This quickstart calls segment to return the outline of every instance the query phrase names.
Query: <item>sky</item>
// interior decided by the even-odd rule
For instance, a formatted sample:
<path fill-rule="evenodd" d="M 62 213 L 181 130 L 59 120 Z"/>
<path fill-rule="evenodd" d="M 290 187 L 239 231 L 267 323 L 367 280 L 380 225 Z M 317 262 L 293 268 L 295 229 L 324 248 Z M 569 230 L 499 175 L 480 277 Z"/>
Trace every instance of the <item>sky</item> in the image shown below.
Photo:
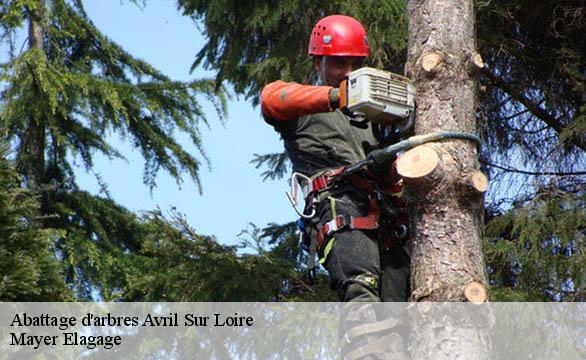
<path fill-rule="evenodd" d="M 262 120 L 259 107 L 255 108 L 241 97 L 232 99 L 228 104 L 228 117 L 223 125 L 210 104 L 203 102 L 211 128 L 201 127 L 203 147 L 211 161 L 211 171 L 203 166 L 200 175 L 204 193 L 200 195 L 196 184 L 186 175 L 180 187 L 167 173 L 160 172 L 157 178 L 157 187 L 152 192 L 142 183 L 144 162 L 139 152 L 115 136 L 110 139 L 129 161 L 110 160 L 100 154 L 95 157 L 95 170 L 108 186 L 112 199 L 131 210 L 139 213 L 160 207 L 167 216 L 172 206 L 184 215 L 189 223 L 199 234 L 215 236 L 223 244 L 235 244 L 239 242 L 238 234 L 251 223 L 263 227 L 271 222 L 282 223 L 293 221 L 296 217 L 285 196 L 287 180 L 262 182 L 261 169 L 256 169 L 250 162 L 255 154 L 263 154 L 283 151 L 283 147 L 277 133 Z M 206 77 L 213 77 L 214 73 L 198 69 L 190 74 L 189 70 L 197 52 L 204 44 L 205 39 L 191 19 L 180 15 L 175 0 L 149 0 L 143 10 L 129 1 L 113 0 L 85 0 L 84 4 L 88 15 L 101 32 L 122 46 L 132 55 L 143 59 L 173 79 L 186 81 Z M 93 174 L 78 168 L 76 174 L 80 187 L 93 193 L 99 193 L 98 183 Z M 202 159 L 188 140 L 182 141 L 183 145 Z"/>

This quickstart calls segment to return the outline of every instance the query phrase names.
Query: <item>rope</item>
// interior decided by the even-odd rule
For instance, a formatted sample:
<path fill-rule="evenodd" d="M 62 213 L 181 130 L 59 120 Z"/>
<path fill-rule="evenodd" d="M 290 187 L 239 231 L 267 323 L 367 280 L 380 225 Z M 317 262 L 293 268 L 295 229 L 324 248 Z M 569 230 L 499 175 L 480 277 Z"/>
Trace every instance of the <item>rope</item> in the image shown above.
<path fill-rule="evenodd" d="M 478 145 L 480 145 L 480 140 L 476 135 L 468 133 L 452 131 L 441 131 L 428 134 L 414 136 L 407 139 L 378 150 L 373 151 L 364 159 L 347 167 L 341 175 L 342 177 L 356 172 L 366 165 L 371 165 L 380 164 L 390 157 L 396 156 L 399 152 L 408 150 L 425 143 L 449 139 L 453 139 L 466 140 L 474 142 Z"/>

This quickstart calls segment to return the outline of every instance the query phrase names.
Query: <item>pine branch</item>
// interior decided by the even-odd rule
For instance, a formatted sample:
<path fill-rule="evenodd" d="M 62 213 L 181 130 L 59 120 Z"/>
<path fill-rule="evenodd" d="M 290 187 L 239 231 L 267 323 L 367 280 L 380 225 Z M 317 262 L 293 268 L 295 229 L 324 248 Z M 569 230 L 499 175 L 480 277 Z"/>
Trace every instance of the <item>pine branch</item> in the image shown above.
<path fill-rule="evenodd" d="M 286 152 L 282 152 L 280 153 L 275 153 L 262 155 L 254 154 L 254 159 L 249 162 L 253 163 L 257 169 L 264 165 L 265 165 L 269 168 L 261 174 L 264 182 L 269 179 L 273 180 L 283 178 L 287 171 L 288 159 Z"/>
<path fill-rule="evenodd" d="M 521 128 L 516 128 L 512 126 L 506 125 L 504 126 L 509 130 L 517 132 L 521 132 L 524 134 L 528 135 L 533 134 L 537 134 L 550 128 L 549 126 L 544 126 L 538 129 L 534 130 L 526 130 L 523 128 L 527 125 L 526 124 Z"/>
<path fill-rule="evenodd" d="M 496 86 L 524 105 L 530 112 L 551 127 L 558 133 L 562 133 L 565 129 L 558 119 L 549 114 L 513 85 L 508 82 L 491 71 L 488 67 L 484 67 L 483 72 L 491 81 Z M 572 134 L 571 139 L 572 143 L 586 152 L 586 138 L 582 137 L 578 134 Z"/>
<path fill-rule="evenodd" d="M 525 109 L 521 111 L 520 111 L 508 116 L 504 117 L 499 120 L 503 121 L 507 121 L 529 112 L 529 109 Z"/>
<path fill-rule="evenodd" d="M 566 172 L 543 172 L 529 171 L 518 169 L 507 167 L 500 165 L 492 163 L 486 160 L 480 160 L 483 164 L 508 172 L 537 176 L 547 175 L 550 176 L 575 176 L 586 175 L 586 171 Z"/>

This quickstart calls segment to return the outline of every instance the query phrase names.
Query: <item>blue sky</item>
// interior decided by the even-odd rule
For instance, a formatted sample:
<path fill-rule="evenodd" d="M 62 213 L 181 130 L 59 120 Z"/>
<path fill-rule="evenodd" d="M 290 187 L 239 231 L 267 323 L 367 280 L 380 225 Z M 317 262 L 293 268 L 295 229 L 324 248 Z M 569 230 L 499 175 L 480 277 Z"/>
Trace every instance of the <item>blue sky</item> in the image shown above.
<path fill-rule="evenodd" d="M 95 170 L 108 185 L 112 198 L 120 204 L 136 212 L 153 209 L 158 206 L 168 215 L 171 205 L 184 215 L 199 234 L 214 235 L 222 243 L 233 244 L 238 241 L 237 234 L 251 222 L 261 227 L 270 222 L 284 223 L 296 218 L 284 194 L 287 184 L 286 180 L 262 182 L 261 169 L 256 169 L 249 163 L 254 153 L 263 154 L 282 150 L 281 142 L 276 132 L 262 121 L 259 108 L 254 108 L 242 98 L 229 101 L 227 122 L 222 125 L 211 105 L 204 103 L 211 129 L 202 127 L 202 137 L 205 150 L 211 160 L 212 169 L 203 168 L 200 174 L 204 193 L 199 195 L 196 185 L 186 176 L 180 188 L 170 176 L 161 172 L 157 179 L 157 187 L 151 195 L 147 186 L 143 185 L 142 178 L 144 162 L 140 153 L 114 136 L 111 140 L 129 161 L 112 161 L 102 156 L 96 156 Z M 129 1 L 109 0 L 85 0 L 84 4 L 89 17 L 104 34 L 124 47 L 130 53 L 145 60 L 167 75 L 176 80 L 190 80 L 214 75 L 199 68 L 190 75 L 189 69 L 197 52 L 204 43 L 204 39 L 191 19 L 181 16 L 174 0 L 149 0 L 142 10 Z M 97 193 L 99 188 L 94 176 L 85 172 L 81 169 L 77 172 L 78 182 L 82 189 Z M 193 153 L 197 153 L 186 139 L 182 143 Z"/>

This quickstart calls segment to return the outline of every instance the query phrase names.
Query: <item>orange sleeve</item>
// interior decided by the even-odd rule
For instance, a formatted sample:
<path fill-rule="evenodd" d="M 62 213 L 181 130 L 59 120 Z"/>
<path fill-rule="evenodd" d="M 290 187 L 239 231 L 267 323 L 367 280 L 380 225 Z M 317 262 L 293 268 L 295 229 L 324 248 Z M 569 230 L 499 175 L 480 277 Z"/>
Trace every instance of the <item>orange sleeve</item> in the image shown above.
<path fill-rule="evenodd" d="M 261 108 L 263 115 L 272 119 L 282 121 L 291 120 L 306 115 L 317 113 L 333 111 L 329 101 L 329 91 L 333 88 L 329 86 L 315 86 L 284 82 L 279 80 L 266 85 L 263 89 L 261 95 Z"/>

